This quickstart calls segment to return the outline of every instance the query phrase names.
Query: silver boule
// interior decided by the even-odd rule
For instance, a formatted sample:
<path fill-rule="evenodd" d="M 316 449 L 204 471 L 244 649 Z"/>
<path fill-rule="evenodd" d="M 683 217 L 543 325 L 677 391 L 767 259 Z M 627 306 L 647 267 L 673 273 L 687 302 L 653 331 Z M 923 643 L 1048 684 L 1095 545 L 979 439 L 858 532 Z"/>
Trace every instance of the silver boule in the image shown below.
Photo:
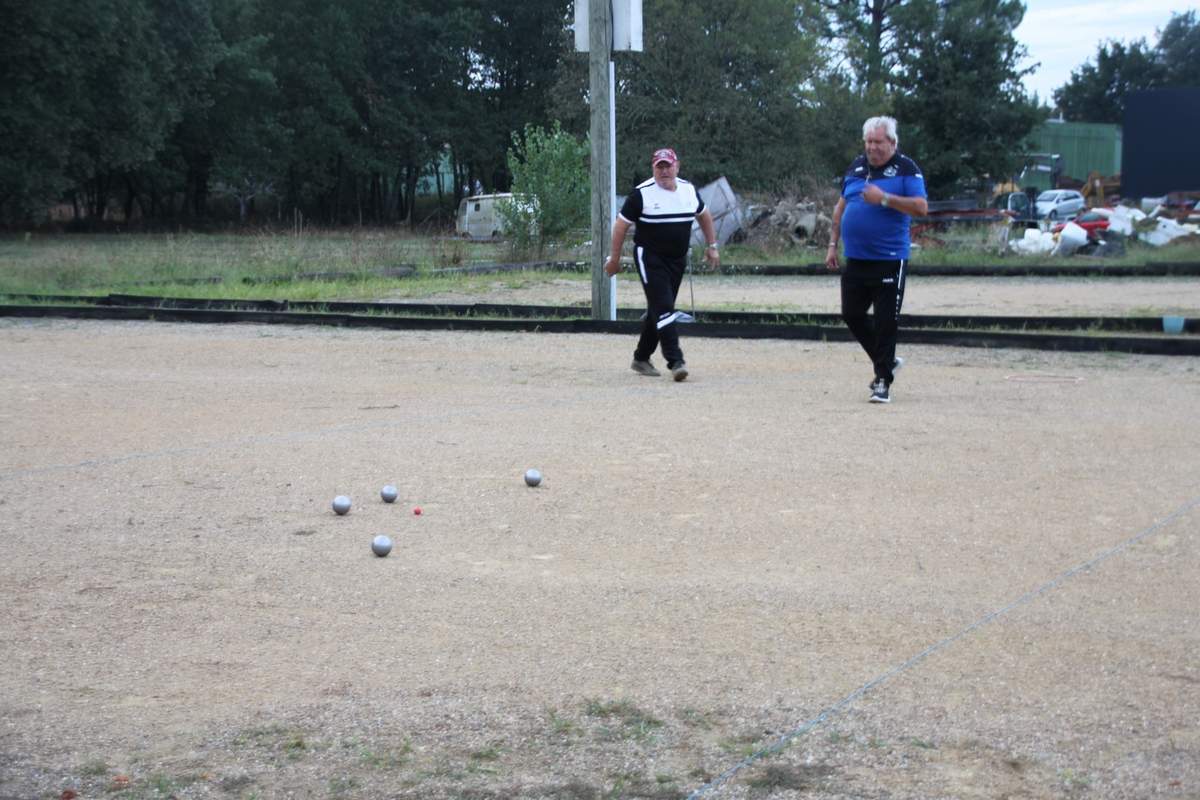
<path fill-rule="evenodd" d="M 398 491 L 396 486 L 392 485 L 384 485 L 380 492 L 381 499 L 386 503 L 392 503 L 398 498 Z"/>
<path fill-rule="evenodd" d="M 349 497 L 342 495 L 340 495 L 335 497 L 332 503 L 332 507 L 334 512 L 339 515 L 345 515 L 351 510 L 351 501 Z"/>
<path fill-rule="evenodd" d="M 542 482 L 542 475 L 538 469 L 529 469 L 525 472 L 524 479 L 527 485 L 531 487 L 536 487 Z"/>
<path fill-rule="evenodd" d="M 374 554 L 379 557 L 386 557 L 390 552 L 392 548 L 392 541 L 387 535 L 378 535 L 373 539 L 371 548 Z"/>

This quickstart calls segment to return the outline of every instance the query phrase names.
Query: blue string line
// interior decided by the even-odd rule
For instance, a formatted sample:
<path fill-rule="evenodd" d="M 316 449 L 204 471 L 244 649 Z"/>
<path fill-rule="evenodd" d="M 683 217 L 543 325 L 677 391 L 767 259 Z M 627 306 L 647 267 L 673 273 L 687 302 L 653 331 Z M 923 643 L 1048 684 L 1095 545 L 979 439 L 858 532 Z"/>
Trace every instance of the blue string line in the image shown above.
<path fill-rule="evenodd" d="M 926 648 L 902 663 L 872 679 L 822 711 L 816 716 L 781 736 L 772 744 L 748 756 L 690 794 L 687 800 L 694 800 L 717 789 L 743 769 L 763 758 L 783 750 L 795 739 L 807 733 L 879 685 L 916 665 L 931 655 L 946 648 L 978 629 L 1060 585 L 1074 576 L 1095 566 L 1130 547 L 1200 505 L 1200 497 L 1196 497 L 1184 504 L 1164 519 L 1150 526 L 1121 543 L 1071 568 L 999 609 L 991 612 L 954 634 Z"/>

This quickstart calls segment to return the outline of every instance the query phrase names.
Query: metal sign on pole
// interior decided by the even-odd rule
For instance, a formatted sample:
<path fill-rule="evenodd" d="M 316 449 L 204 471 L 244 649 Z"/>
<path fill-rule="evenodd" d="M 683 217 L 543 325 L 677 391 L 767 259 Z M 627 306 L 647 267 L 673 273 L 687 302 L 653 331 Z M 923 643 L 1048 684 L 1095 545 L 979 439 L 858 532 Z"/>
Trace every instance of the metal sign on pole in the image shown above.
<path fill-rule="evenodd" d="M 616 316 L 616 281 L 603 272 L 606 250 L 610 243 L 612 223 L 616 213 L 615 158 L 615 65 L 612 59 L 613 49 L 642 51 L 642 0 L 575 0 L 575 42 L 577 50 L 589 52 L 589 76 L 592 206 L 592 318 L 614 320 Z"/>
<path fill-rule="evenodd" d="M 612 51 L 643 51 L 643 35 L 642 0 L 610 0 L 612 39 Z M 590 52 L 590 17 L 588 0 L 577 0 L 575 10 L 575 49 L 579 52 Z"/>

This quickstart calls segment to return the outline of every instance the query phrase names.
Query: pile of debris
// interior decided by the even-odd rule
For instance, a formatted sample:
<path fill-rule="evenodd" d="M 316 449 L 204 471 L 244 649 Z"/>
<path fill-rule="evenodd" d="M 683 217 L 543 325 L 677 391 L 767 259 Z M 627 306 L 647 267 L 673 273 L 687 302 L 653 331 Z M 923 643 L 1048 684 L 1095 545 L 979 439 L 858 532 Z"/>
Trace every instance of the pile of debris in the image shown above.
<path fill-rule="evenodd" d="M 1047 254 L 1056 256 L 1083 255 L 1117 255 L 1124 251 L 1124 242 L 1134 240 L 1157 248 L 1184 237 L 1195 237 L 1200 242 L 1200 225 L 1190 222 L 1182 223 L 1171 217 L 1162 205 L 1147 213 L 1135 208 L 1120 206 L 1115 208 L 1092 208 L 1087 213 L 1102 218 L 1107 224 L 1086 228 L 1072 221 L 1061 226 L 1061 230 L 1050 231 L 1033 228 L 1025 230 L 1023 238 L 1010 242 L 1009 247 L 1012 252 L 1026 255 Z"/>
<path fill-rule="evenodd" d="M 768 249 L 781 249 L 789 247 L 817 245 L 824 247 L 828 242 L 832 223 L 828 214 L 829 208 L 821 208 L 815 201 L 797 198 L 785 198 L 769 206 L 749 206 L 746 243 Z"/>

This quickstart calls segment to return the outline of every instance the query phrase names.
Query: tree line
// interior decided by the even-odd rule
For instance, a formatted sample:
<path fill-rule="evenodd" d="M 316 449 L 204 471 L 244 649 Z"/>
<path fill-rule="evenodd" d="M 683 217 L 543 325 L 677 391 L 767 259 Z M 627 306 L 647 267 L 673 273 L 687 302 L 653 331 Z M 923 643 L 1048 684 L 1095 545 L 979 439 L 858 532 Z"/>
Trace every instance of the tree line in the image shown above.
<path fill-rule="evenodd" d="M 505 160 L 515 132 L 559 123 L 582 140 L 588 129 L 586 54 L 573 53 L 572 0 L 339 0 L 94 0 L 84 9 L 69 0 L 0 0 L 0 216 L 4 223 L 36 222 L 52 204 L 66 204 L 78 217 L 100 222 L 116 208 L 123 218 L 166 224 L 199 224 L 231 218 L 261 222 L 300 215 L 323 224 L 422 223 L 430 213 L 450 213 L 467 186 L 504 191 L 512 180 Z M 901 119 L 901 146 L 925 165 L 932 192 L 948 192 L 983 175 L 1003 176 L 1018 168 L 1024 138 L 1047 112 L 1021 88 L 1023 50 L 1012 35 L 1025 10 L 1020 0 L 718 0 L 704 5 L 678 0 L 644 0 L 645 53 L 617 53 L 618 182 L 625 188 L 646 175 L 645 154 L 666 143 L 676 147 L 690 177 L 700 183 L 725 174 L 738 189 L 773 190 L 807 179 L 831 182 L 858 148 L 862 119 L 892 112 Z M 437 177 L 432 209 L 418 204 L 420 181 Z"/>
<path fill-rule="evenodd" d="M 1200 87 L 1200 24 L 1195 11 L 1174 14 L 1159 33 L 1158 40 L 1152 47 L 1142 38 L 1129 43 L 1113 41 L 1099 43 L 1094 62 L 1090 60 L 1073 71 L 1069 82 L 1054 92 L 1055 103 L 1064 115 L 1073 121 L 1119 123 L 1123 121 L 1126 98 L 1133 91 L 1160 88 Z"/>

